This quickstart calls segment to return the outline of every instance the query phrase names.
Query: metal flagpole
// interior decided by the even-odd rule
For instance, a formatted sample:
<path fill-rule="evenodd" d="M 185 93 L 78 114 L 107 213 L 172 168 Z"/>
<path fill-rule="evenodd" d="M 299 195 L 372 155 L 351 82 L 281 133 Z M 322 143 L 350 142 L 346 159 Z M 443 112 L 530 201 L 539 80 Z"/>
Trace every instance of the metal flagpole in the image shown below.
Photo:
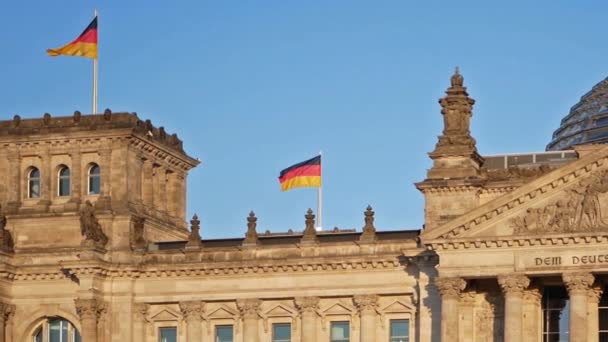
<path fill-rule="evenodd" d="M 93 94 L 92 105 L 93 109 L 92 114 L 96 114 L 97 112 L 98 87 L 98 55 L 97 57 L 93 59 Z M 94 14 L 94 18 L 98 17 L 98 13 L 97 9 L 95 9 Z"/>
<path fill-rule="evenodd" d="M 322 181 L 323 183 L 322 176 L 322 172 L 321 173 L 321 184 L 318 188 L 318 194 L 317 219 L 317 226 L 316 230 L 318 231 L 322 231 Z M 320 151 L 318 156 L 322 156 L 322 151 Z M 322 169 L 322 159 L 320 165 L 322 171 Z"/>

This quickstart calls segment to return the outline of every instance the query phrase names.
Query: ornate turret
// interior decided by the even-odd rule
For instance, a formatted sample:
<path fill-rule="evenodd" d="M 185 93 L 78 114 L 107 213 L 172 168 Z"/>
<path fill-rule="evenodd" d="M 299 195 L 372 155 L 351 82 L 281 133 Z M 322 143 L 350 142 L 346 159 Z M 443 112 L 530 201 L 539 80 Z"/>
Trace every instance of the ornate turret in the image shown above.
<path fill-rule="evenodd" d="M 434 162 L 432 167 L 428 172 L 428 179 L 465 178 L 474 177 L 478 175 L 479 168 L 483 161 L 482 157 L 477 152 L 475 139 L 471 136 L 469 127 L 472 110 L 475 100 L 469 97 L 466 89 L 463 85 L 464 79 L 457 67 L 451 79 L 451 86 L 446 90 L 447 95 L 439 100 L 442 110 L 444 125 L 443 131 L 434 150 L 429 155 Z"/>

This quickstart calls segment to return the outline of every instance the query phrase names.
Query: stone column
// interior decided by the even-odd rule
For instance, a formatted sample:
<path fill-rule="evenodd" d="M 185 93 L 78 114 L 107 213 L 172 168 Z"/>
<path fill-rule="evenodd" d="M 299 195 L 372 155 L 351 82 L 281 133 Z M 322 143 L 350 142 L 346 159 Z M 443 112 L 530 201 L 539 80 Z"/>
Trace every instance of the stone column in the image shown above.
<path fill-rule="evenodd" d="M 52 197 L 55 197 L 55 194 L 51 194 L 52 189 L 51 182 L 56 181 L 56 176 L 51 166 L 51 156 L 50 151 L 47 147 L 43 152 L 41 156 L 40 182 L 41 192 L 39 203 L 41 205 L 49 205 Z"/>
<path fill-rule="evenodd" d="M 145 342 L 146 340 L 147 317 L 149 308 L 149 304 L 139 303 L 135 303 L 133 306 L 133 316 L 134 318 L 132 342 Z"/>
<path fill-rule="evenodd" d="M 79 317 L 80 317 L 81 329 L 80 333 L 83 341 L 90 342 L 98 342 L 97 328 L 98 308 L 98 303 L 97 299 L 75 299 L 75 305 L 76 311 Z"/>
<path fill-rule="evenodd" d="M 178 209 L 178 216 L 180 220 L 180 224 L 184 225 L 182 224 L 186 219 L 186 205 L 187 201 L 186 199 L 187 195 L 187 191 L 186 182 L 187 181 L 185 173 L 178 173 L 178 186 L 179 196 L 178 194 L 179 199 L 178 204 L 179 204 Z"/>
<path fill-rule="evenodd" d="M 594 281 L 594 277 L 591 273 L 585 272 L 571 272 L 562 274 L 562 279 L 568 291 L 570 299 L 569 342 L 583 342 L 587 341 L 587 331 L 588 327 L 587 322 L 587 312 L 588 308 L 587 301 L 587 294 Z M 595 328 L 597 331 L 598 327 Z"/>
<path fill-rule="evenodd" d="M 82 169 L 81 160 L 81 154 L 79 149 L 75 149 L 70 153 L 72 165 L 71 170 L 71 201 L 76 203 L 80 203 L 80 199 L 82 196 L 82 175 L 85 170 Z"/>
<path fill-rule="evenodd" d="M 20 157 L 18 149 L 11 149 L 7 155 L 8 162 L 9 166 L 8 170 L 8 202 L 7 209 L 12 212 L 17 210 L 19 208 L 21 201 L 21 185 L 26 183 L 25 179 L 26 175 L 21 178 L 21 172 Z"/>
<path fill-rule="evenodd" d="M 598 304 L 603 292 L 603 286 L 595 285 L 590 288 L 587 293 L 587 315 L 588 319 L 587 326 L 587 336 L 586 341 L 599 341 L 599 329 Z"/>
<path fill-rule="evenodd" d="M 259 320 L 259 308 L 261 304 L 261 300 L 257 299 L 238 299 L 236 303 L 242 318 L 243 322 L 243 336 L 247 342 L 259 342 L 259 334 L 258 330 Z"/>
<path fill-rule="evenodd" d="M 474 318 L 474 310 L 476 302 L 476 292 L 468 290 L 461 293 L 460 296 L 459 309 L 460 319 L 461 323 L 459 328 L 460 338 L 461 341 L 474 341 L 474 325 L 475 327 Z"/>
<path fill-rule="evenodd" d="M 146 159 L 143 161 L 142 182 L 142 198 L 143 204 L 149 208 L 152 208 L 154 205 L 154 192 L 153 173 L 154 175 L 153 169 L 153 165 L 152 160 Z"/>
<path fill-rule="evenodd" d="M 319 305 L 320 297 L 300 297 L 295 299 L 295 305 L 298 310 L 300 314 L 301 320 L 301 342 L 316 342 L 317 332 L 317 310 L 319 309 Z"/>
<path fill-rule="evenodd" d="M 101 196 L 107 197 L 110 196 L 111 190 L 111 172 L 112 166 L 111 164 L 112 150 L 107 148 L 99 151 L 100 159 L 100 172 L 101 186 L 100 188 Z"/>
<path fill-rule="evenodd" d="M 186 321 L 187 328 L 186 329 L 186 341 L 192 341 L 196 342 L 202 340 L 202 324 L 201 326 L 202 315 L 204 307 L 204 303 L 200 301 L 186 301 L 178 303 L 184 317 Z"/>
<path fill-rule="evenodd" d="M 523 341 L 528 341 L 532 342 L 536 341 L 540 341 L 542 331 L 541 323 L 542 319 L 541 310 L 541 304 L 542 294 L 539 288 L 534 287 L 528 289 L 523 292 L 523 323 L 522 327 Z"/>
<path fill-rule="evenodd" d="M 167 193 L 167 182 L 168 180 L 167 169 L 163 167 L 159 167 L 157 172 L 158 182 L 159 205 L 157 209 L 166 214 L 167 212 L 167 202 L 168 198 Z"/>
<path fill-rule="evenodd" d="M 168 170 L 167 177 L 167 209 L 168 215 L 174 218 L 179 217 L 179 205 L 178 203 L 180 195 L 178 189 L 179 187 L 178 182 L 177 175 L 174 171 Z"/>
<path fill-rule="evenodd" d="M 513 275 L 502 275 L 498 276 L 498 282 L 504 294 L 505 317 L 504 324 L 504 342 L 518 342 L 522 341 L 523 335 L 522 325 L 523 321 L 522 311 L 523 297 L 524 290 L 528 287 L 530 282 L 529 278 L 523 275 L 511 274 Z"/>
<path fill-rule="evenodd" d="M 435 283 L 441 295 L 441 342 L 456 341 L 459 336 L 459 299 L 460 293 L 466 288 L 466 282 L 464 279 L 455 277 L 451 278 L 441 277 L 435 280 Z"/>
<path fill-rule="evenodd" d="M 378 295 L 357 295 L 353 297 L 353 301 L 359 312 L 360 320 L 360 342 L 375 341 L 376 339 L 376 328 L 377 314 L 376 310 L 378 306 Z"/>

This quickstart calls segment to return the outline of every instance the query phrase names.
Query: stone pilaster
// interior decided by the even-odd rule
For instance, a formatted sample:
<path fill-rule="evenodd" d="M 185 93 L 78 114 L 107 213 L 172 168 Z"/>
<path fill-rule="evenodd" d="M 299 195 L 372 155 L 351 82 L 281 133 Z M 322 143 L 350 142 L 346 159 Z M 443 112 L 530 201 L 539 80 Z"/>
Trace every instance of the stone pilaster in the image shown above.
<path fill-rule="evenodd" d="M 258 330 L 259 322 L 259 309 L 262 301 L 258 299 L 240 299 L 235 302 L 239 310 L 241 317 L 243 321 L 243 334 L 248 342 L 259 342 L 259 334 Z"/>
<path fill-rule="evenodd" d="M 150 209 L 153 207 L 154 203 L 153 165 L 152 161 L 148 159 L 143 160 L 142 175 L 142 200 L 144 205 Z"/>
<path fill-rule="evenodd" d="M 159 202 L 157 208 L 159 210 L 166 215 L 167 213 L 167 202 L 168 198 L 167 191 L 168 176 L 167 169 L 163 167 L 159 167 L 157 171 L 158 183 L 158 192 Z"/>
<path fill-rule="evenodd" d="M 599 324 L 599 315 L 598 308 L 599 302 L 603 292 L 603 286 L 596 284 L 589 289 L 587 293 L 587 315 L 588 319 L 587 326 L 587 341 L 599 341 L 599 334 L 598 330 Z"/>
<path fill-rule="evenodd" d="M 41 154 L 40 184 L 41 190 L 40 199 L 38 203 L 42 210 L 46 210 L 51 201 L 51 199 L 55 194 L 51 195 L 52 188 L 51 185 L 52 180 L 54 180 L 54 173 L 51 166 L 51 155 L 50 151 L 47 147 Z"/>
<path fill-rule="evenodd" d="M 79 149 L 75 149 L 70 152 L 71 161 L 72 163 L 70 177 L 71 175 L 71 197 L 70 201 L 75 203 L 79 203 L 82 196 L 82 177 L 83 171 L 81 163 L 81 154 Z"/>
<path fill-rule="evenodd" d="M 523 275 L 511 274 L 513 275 L 502 275 L 498 277 L 498 282 L 504 295 L 505 316 L 504 327 L 504 342 L 518 342 L 522 341 L 523 335 L 523 328 L 522 330 L 523 318 L 522 314 L 523 306 L 523 291 L 529 286 L 530 282 L 529 278 Z"/>
<path fill-rule="evenodd" d="M 542 331 L 541 320 L 542 322 L 541 305 L 542 294 L 539 288 L 535 287 L 531 287 L 523 292 L 523 323 L 522 327 L 523 341 L 538 342 L 540 339 Z"/>
<path fill-rule="evenodd" d="M 460 338 L 461 341 L 474 341 L 474 311 L 476 302 L 476 298 L 477 292 L 468 290 L 460 293 L 459 309 L 460 321 L 461 323 L 459 328 Z"/>
<path fill-rule="evenodd" d="M 133 306 L 133 331 L 132 342 L 146 342 L 147 317 L 149 309 L 149 305 L 144 303 L 134 303 Z"/>
<path fill-rule="evenodd" d="M 80 333 L 83 341 L 90 342 L 98 342 L 98 329 L 97 325 L 99 312 L 98 311 L 98 305 L 99 303 L 97 299 L 75 299 L 75 305 L 76 311 L 80 319 L 81 329 Z"/>
<path fill-rule="evenodd" d="M 185 301 L 179 303 L 180 309 L 185 319 L 187 327 L 186 330 L 186 341 L 201 341 L 202 337 L 202 326 L 201 321 L 204 308 L 204 303 L 200 301 Z"/>
<path fill-rule="evenodd" d="M 591 273 L 585 272 L 572 272 L 562 274 L 563 281 L 568 291 L 570 300 L 569 342 L 583 342 L 587 341 L 587 334 L 588 322 L 587 318 L 588 308 L 587 301 L 588 292 L 595 279 Z M 599 329 L 596 325 L 595 330 Z"/>
<path fill-rule="evenodd" d="M 12 149 L 8 152 L 7 157 L 9 166 L 8 169 L 8 196 L 7 211 L 12 213 L 17 211 L 21 204 L 21 185 L 24 184 L 25 180 L 21 181 L 20 174 L 21 167 L 20 162 L 20 157 L 18 149 Z"/>
<path fill-rule="evenodd" d="M 459 336 L 459 301 L 460 293 L 466 288 L 466 282 L 464 279 L 455 277 L 452 278 L 442 277 L 436 279 L 435 283 L 441 295 L 441 341 L 452 341 Z"/>
<path fill-rule="evenodd" d="M 300 297 L 295 299 L 295 305 L 299 312 L 301 319 L 301 342 L 316 342 L 317 332 L 317 310 L 319 309 L 319 305 L 320 297 Z"/>
<path fill-rule="evenodd" d="M 111 205 L 111 190 L 112 152 L 111 148 L 104 148 L 98 152 L 100 157 L 100 194 L 95 204 L 96 208 L 108 209 Z"/>
<path fill-rule="evenodd" d="M 378 295 L 357 295 L 353 297 L 353 304 L 358 308 L 361 323 L 360 334 L 360 342 L 373 341 L 376 339 L 376 323 L 377 319 Z"/>
<path fill-rule="evenodd" d="M 98 340 L 102 342 L 106 342 L 106 322 L 108 307 L 107 308 L 107 303 L 103 302 L 99 302 L 97 308 L 98 320 L 97 324 L 97 328 Z"/>
<path fill-rule="evenodd" d="M 14 305 L 3 303 L 0 302 L 0 342 L 4 342 L 8 339 L 7 337 L 10 332 L 7 328 L 9 319 L 14 313 L 15 309 Z"/>
<path fill-rule="evenodd" d="M 168 170 L 167 177 L 167 211 L 169 216 L 174 218 L 179 217 L 179 195 L 180 197 L 179 190 L 178 177 L 175 171 Z"/>

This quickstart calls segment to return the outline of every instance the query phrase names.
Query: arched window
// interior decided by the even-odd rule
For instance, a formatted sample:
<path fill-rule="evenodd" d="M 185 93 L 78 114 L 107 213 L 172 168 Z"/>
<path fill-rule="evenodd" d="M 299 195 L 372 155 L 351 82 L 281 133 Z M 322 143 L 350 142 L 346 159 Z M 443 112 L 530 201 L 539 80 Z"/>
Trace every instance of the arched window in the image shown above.
<path fill-rule="evenodd" d="M 70 186 L 70 169 L 66 166 L 61 166 L 58 173 L 58 196 L 69 196 L 71 191 Z"/>
<path fill-rule="evenodd" d="M 62 318 L 56 317 L 46 319 L 35 331 L 32 337 L 32 342 L 40 342 L 44 341 L 53 342 L 82 342 L 80 334 L 76 327 L 68 321 Z"/>
<path fill-rule="evenodd" d="M 100 192 L 101 183 L 100 172 L 100 167 L 96 164 L 91 164 L 89 168 L 88 177 L 88 194 L 92 195 L 101 193 Z"/>
<path fill-rule="evenodd" d="M 40 196 L 40 172 L 37 168 L 33 167 L 28 173 L 28 197 L 31 198 L 39 198 Z"/>

